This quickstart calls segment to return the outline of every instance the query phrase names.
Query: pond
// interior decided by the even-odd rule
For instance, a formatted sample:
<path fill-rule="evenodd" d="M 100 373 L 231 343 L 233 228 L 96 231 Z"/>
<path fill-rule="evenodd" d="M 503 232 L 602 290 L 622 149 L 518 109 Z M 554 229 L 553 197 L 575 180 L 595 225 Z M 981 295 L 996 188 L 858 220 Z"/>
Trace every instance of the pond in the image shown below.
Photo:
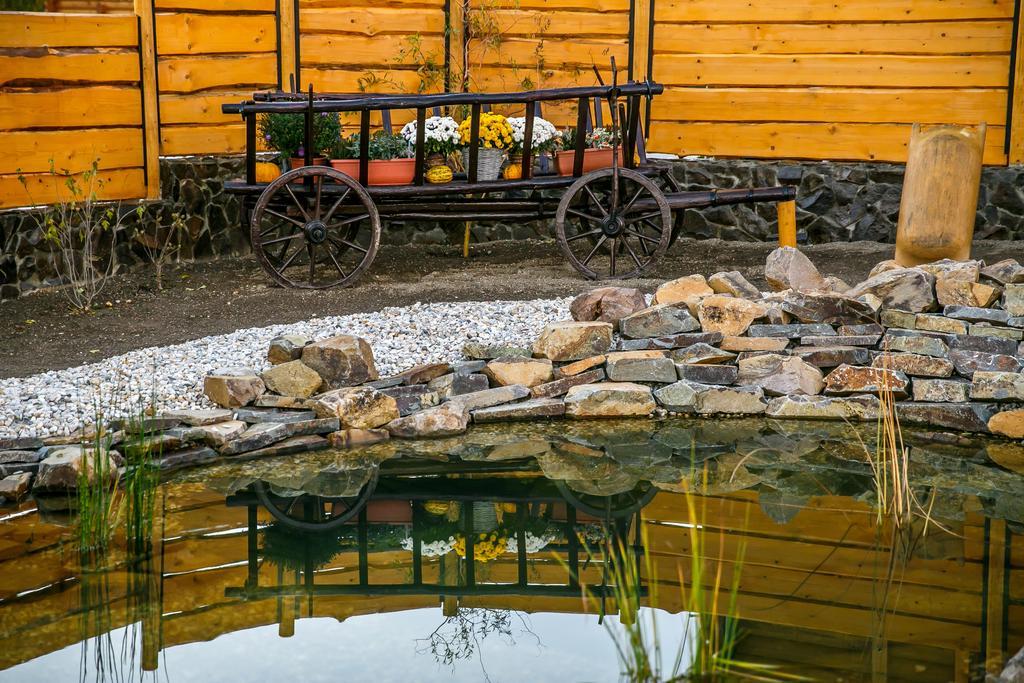
<path fill-rule="evenodd" d="M 0 681 L 72 680 L 125 681 L 379 680 L 384 681 L 566 681 L 669 680 L 673 671 L 698 675 L 726 668 L 765 680 L 980 680 L 1024 644 L 1024 445 L 907 430 L 910 515 L 879 514 L 878 480 L 864 455 L 875 437 L 873 426 L 766 420 L 672 420 L 555 423 L 477 428 L 448 440 L 388 442 L 361 449 L 232 462 L 173 474 L 157 487 L 151 539 L 128 545 L 119 531 L 106 551 L 85 556 L 75 548 L 74 516 L 42 500 L 0 510 Z"/>

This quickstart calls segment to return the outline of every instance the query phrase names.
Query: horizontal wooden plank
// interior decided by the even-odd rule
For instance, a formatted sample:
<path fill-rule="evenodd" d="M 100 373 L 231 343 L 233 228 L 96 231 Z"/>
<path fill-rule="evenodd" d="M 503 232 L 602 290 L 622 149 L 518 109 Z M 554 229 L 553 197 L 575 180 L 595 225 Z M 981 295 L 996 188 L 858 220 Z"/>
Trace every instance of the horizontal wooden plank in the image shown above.
<path fill-rule="evenodd" d="M 0 175 L 0 209 L 51 203 L 68 198 L 68 192 L 63 180 L 48 174 L 33 174 L 25 176 L 29 186 L 28 193 L 15 175 Z M 146 196 L 147 189 L 144 179 L 144 170 L 140 168 L 106 170 L 98 173 L 97 178 L 102 180 L 102 189 L 98 194 L 100 199 L 117 200 L 138 199 Z"/>
<path fill-rule="evenodd" d="M 576 11 L 546 11 L 518 9 L 495 9 L 487 13 L 488 20 L 492 20 L 502 39 L 520 36 L 534 37 L 543 36 L 551 41 L 560 37 L 627 36 L 629 32 L 629 13 L 611 13 Z"/>
<path fill-rule="evenodd" d="M 767 88 L 668 88 L 664 94 L 655 99 L 651 110 L 654 121 L 787 121 L 851 123 L 955 123 L 976 124 L 983 121 L 1000 126 L 1005 120 L 1006 93 L 1005 89 L 893 89 Z"/>
<path fill-rule="evenodd" d="M 51 158 L 56 169 L 76 172 L 89 170 L 94 160 L 98 160 L 100 168 L 106 169 L 136 166 L 142 164 L 141 137 L 141 128 L 101 128 L 52 131 L 21 131 L 0 133 L 0 146 L 5 152 L 0 158 L 0 174 L 48 172 Z"/>
<path fill-rule="evenodd" d="M 303 34 L 300 43 L 300 55 L 304 71 L 306 66 L 336 65 L 374 69 L 379 69 L 402 65 L 409 66 L 418 66 L 421 61 L 421 55 L 411 52 L 409 43 L 396 37 L 384 38 L 348 35 L 324 34 Z M 444 40 L 442 36 L 421 36 L 419 46 L 423 54 L 433 56 L 439 68 L 443 68 Z"/>
<path fill-rule="evenodd" d="M 8 91 L 0 93 L 0 130 L 8 130 L 34 128 L 63 128 L 109 126 L 141 126 L 141 97 L 138 89 L 133 87 L 105 86 L 87 86 L 78 88 L 65 88 L 53 90 L 38 90 Z"/>
<path fill-rule="evenodd" d="M 676 55 L 665 54 L 656 56 L 654 64 L 654 80 L 670 85 L 705 86 L 835 86 L 868 87 L 1006 87 L 1009 73 L 1008 57 L 988 55 L 950 56 L 837 55 Z"/>
<path fill-rule="evenodd" d="M 784 159 L 863 160 L 905 162 L 911 126 L 890 124 L 749 123 L 678 123 L 660 122 L 652 127 L 648 150 L 686 155 Z M 1003 149 L 1004 127 L 989 126 L 986 137 L 985 164 L 1001 165 L 1007 163 Z"/>
<path fill-rule="evenodd" d="M 344 9 L 364 7 L 369 8 L 443 8 L 446 0 L 299 0 L 300 13 L 304 13 L 309 9 Z"/>
<path fill-rule="evenodd" d="M 0 17 L 0 48 L 75 47 L 133 47 L 138 44 L 137 23 L 134 16 L 113 15 L 10 12 L 1 12 Z"/>
<path fill-rule="evenodd" d="M 245 53 L 276 51 L 276 25 L 274 15 L 219 15 L 188 13 L 158 13 L 156 17 L 156 39 L 160 57 L 171 55 L 196 54 Z"/>
<path fill-rule="evenodd" d="M 809 0 L 798 4 L 774 2 L 752 2 L 748 0 L 659 0 L 655 7 L 657 21 L 733 22 L 740 18 L 746 22 L 833 22 L 926 21 L 968 19 L 1007 19 L 1013 16 L 1014 0 L 875 0 Z"/>
<path fill-rule="evenodd" d="M 362 69 L 303 68 L 301 74 L 303 88 L 309 83 L 313 84 L 315 90 L 328 92 L 349 93 L 364 92 L 358 79 L 366 77 L 368 72 Z M 412 70 L 391 69 L 373 72 L 377 79 L 372 87 L 367 88 L 365 92 L 388 93 L 406 93 L 417 92 L 421 83 L 421 77 Z"/>
<path fill-rule="evenodd" d="M 233 90 L 277 87 L 277 58 L 275 53 L 258 53 L 249 55 L 229 56 L 182 56 L 160 59 L 158 63 L 159 84 L 161 93 L 189 93 L 220 88 Z"/>
<path fill-rule="evenodd" d="M 238 123 L 243 120 L 236 114 L 224 114 L 221 108 L 223 104 L 236 103 L 251 98 L 252 90 L 238 90 L 240 91 L 185 94 L 165 94 L 160 96 L 159 101 L 161 125 L 171 125 L 193 123 L 205 124 L 224 123 Z"/>
<path fill-rule="evenodd" d="M 236 154 L 245 152 L 245 125 L 240 124 L 161 126 L 161 155 L 218 154 Z"/>
<path fill-rule="evenodd" d="M 598 2 L 591 0 L 507 0 L 510 4 L 514 3 L 518 9 L 536 9 L 545 11 L 564 10 L 584 10 L 588 12 L 628 12 L 630 8 L 630 0 L 602 0 Z"/>
<path fill-rule="evenodd" d="M 276 0 L 154 0 L 154 7 L 158 12 L 169 10 L 198 10 L 222 12 L 276 12 Z"/>
<path fill-rule="evenodd" d="M 136 52 L 51 52 L 40 56 L 6 55 L 0 53 L 0 85 L 10 84 L 16 81 L 44 81 L 78 83 L 124 83 L 137 82 L 139 78 L 139 60 Z"/>
<path fill-rule="evenodd" d="M 318 33 L 373 36 L 383 34 L 394 34 L 411 35 L 416 33 L 442 35 L 445 29 L 445 19 L 442 7 L 432 8 L 425 11 L 419 8 L 371 7 L 354 7 L 349 6 L 333 9 L 302 9 L 300 17 L 300 29 L 302 33 Z"/>
<path fill-rule="evenodd" d="M 778 23 L 694 24 L 660 23 L 656 25 L 654 47 L 656 53 L 748 54 L 798 54 L 817 53 L 842 54 L 962 54 L 1009 53 L 1013 21 L 964 21 L 959 22 L 845 23 L 821 24 Z"/>
<path fill-rule="evenodd" d="M 566 37 L 555 40 L 524 38 L 504 38 L 496 49 L 474 49 L 471 59 L 472 63 L 487 66 L 517 65 L 522 68 L 529 68 L 540 63 L 545 69 L 586 71 L 589 77 L 593 78 L 591 69 L 594 64 L 607 68 L 613 55 L 619 65 L 625 65 L 628 58 L 628 42 L 624 39 Z"/>

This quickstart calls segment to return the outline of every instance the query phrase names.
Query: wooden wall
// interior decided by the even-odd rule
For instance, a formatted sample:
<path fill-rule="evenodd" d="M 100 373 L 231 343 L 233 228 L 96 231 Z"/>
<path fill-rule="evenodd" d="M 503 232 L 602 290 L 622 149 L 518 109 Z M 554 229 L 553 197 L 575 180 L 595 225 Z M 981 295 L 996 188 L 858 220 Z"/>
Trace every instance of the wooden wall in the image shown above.
<path fill-rule="evenodd" d="M 45 5 L 46 12 L 77 13 L 133 13 L 133 0 L 46 0 Z"/>
<path fill-rule="evenodd" d="M 162 156 L 244 152 L 244 125 L 239 117 L 221 113 L 221 104 L 249 98 L 254 90 L 277 88 L 278 82 L 276 0 L 153 0 L 156 25 L 156 44 L 160 101 L 160 148 Z"/>
<path fill-rule="evenodd" d="M 143 129 L 143 95 L 140 84 L 139 37 L 135 15 L 0 13 L 0 150 L 0 208 L 48 203 L 69 195 L 62 179 L 49 174 L 51 158 L 58 172 L 64 170 L 80 175 L 98 161 L 99 196 L 111 199 L 144 197 L 147 193 Z M 18 179 L 19 171 L 28 182 L 28 193 Z"/>
<path fill-rule="evenodd" d="M 668 85 L 666 94 L 654 102 L 651 148 L 685 154 L 751 157 L 905 161 L 911 123 L 988 124 L 985 163 L 1002 165 L 1008 160 L 1004 149 L 1014 0 L 808 0 L 798 5 L 766 1 L 730 0 L 656 0 L 653 48 L 653 78 Z"/>

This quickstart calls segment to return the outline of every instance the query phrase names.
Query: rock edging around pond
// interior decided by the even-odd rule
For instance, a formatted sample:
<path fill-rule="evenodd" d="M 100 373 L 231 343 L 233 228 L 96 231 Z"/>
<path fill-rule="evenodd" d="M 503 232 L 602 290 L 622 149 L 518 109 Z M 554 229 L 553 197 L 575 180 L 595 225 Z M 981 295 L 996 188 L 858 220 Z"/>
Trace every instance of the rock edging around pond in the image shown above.
<path fill-rule="evenodd" d="M 766 261 L 766 278 L 773 291 L 761 293 L 736 271 L 683 277 L 661 284 L 650 302 L 640 290 L 605 286 L 576 297 L 571 306 L 573 320 L 550 324 L 538 332 L 532 349 L 468 344 L 462 361 L 418 365 L 396 375 L 380 378 L 369 343 L 346 334 L 318 341 L 296 336 L 276 338 L 267 350 L 271 368 L 259 374 L 248 368 L 224 368 L 205 377 L 204 392 L 219 409 L 172 411 L 135 423 L 112 424 L 104 441 L 116 462 L 121 456 L 114 449 L 156 453 L 163 470 L 205 463 L 223 457 L 260 457 L 329 448 L 347 448 L 394 438 L 446 437 L 464 433 L 471 423 L 558 418 L 646 417 L 685 414 L 713 417 L 762 415 L 776 419 L 877 420 L 880 388 L 892 390 L 901 422 L 1024 440 L 1024 267 L 1012 260 L 995 263 L 942 261 L 911 268 L 883 261 L 856 287 L 822 275 L 800 251 L 780 247 Z M 33 486 L 40 491 L 61 480 L 53 466 L 72 467 L 80 435 L 55 439 L 0 439 L 0 475 L 39 471 Z M 129 430 L 144 431 L 143 439 L 125 440 Z M 16 495 L 23 495 L 29 485 L 20 478 Z"/>

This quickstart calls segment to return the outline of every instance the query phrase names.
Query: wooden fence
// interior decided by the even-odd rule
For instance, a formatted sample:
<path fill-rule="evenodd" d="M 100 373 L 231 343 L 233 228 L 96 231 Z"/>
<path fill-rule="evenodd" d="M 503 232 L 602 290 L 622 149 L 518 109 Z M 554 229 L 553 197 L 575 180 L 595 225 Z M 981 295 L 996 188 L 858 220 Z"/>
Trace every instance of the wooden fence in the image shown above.
<path fill-rule="evenodd" d="M 1024 163 L 1024 31 L 1020 31 L 1020 0 L 809 0 L 798 8 L 765 0 L 342 0 L 135 0 L 134 15 L 0 13 L 0 55 L 6 67 L 0 72 L 0 136 L 46 128 L 49 139 L 15 135 L 8 147 L 23 152 L 31 144 L 33 159 L 104 152 L 101 164 L 110 177 L 104 196 L 139 196 L 147 180 L 148 161 L 128 155 L 127 138 L 112 129 L 142 129 L 152 141 L 144 153 L 170 155 L 238 153 L 245 142 L 242 122 L 220 112 L 221 103 L 242 99 L 254 90 L 282 87 L 340 92 L 369 91 L 514 90 L 596 83 L 595 64 L 607 79 L 610 56 L 633 78 L 653 77 L 668 87 L 650 110 L 650 149 L 686 155 L 881 161 L 904 161 L 911 123 L 989 124 L 985 159 L 988 164 Z M 0 207 L 24 204 L 26 199 L 9 161 L 0 171 Z M 542 113 L 560 126 L 576 118 L 568 105 Z M 98 0 L 75 0 L 73 7 L 116 12 L 120 6 Z M 141 100 L 159 91 L 159 107 L 144 108 Z M 149 94 L 144 82 L 147 63 L 156 68 Z M 38 202 L 54 197 L 40 189 Z"/>

